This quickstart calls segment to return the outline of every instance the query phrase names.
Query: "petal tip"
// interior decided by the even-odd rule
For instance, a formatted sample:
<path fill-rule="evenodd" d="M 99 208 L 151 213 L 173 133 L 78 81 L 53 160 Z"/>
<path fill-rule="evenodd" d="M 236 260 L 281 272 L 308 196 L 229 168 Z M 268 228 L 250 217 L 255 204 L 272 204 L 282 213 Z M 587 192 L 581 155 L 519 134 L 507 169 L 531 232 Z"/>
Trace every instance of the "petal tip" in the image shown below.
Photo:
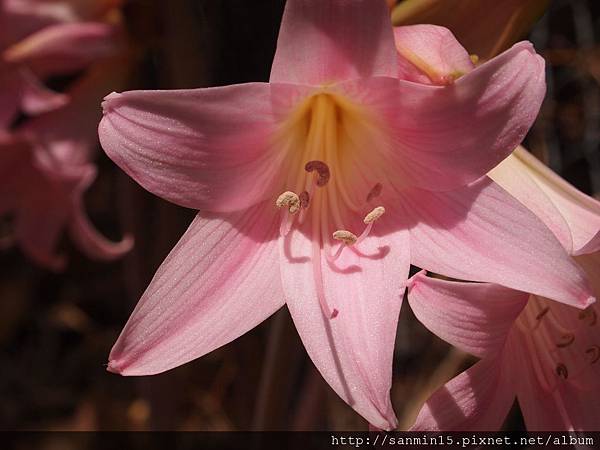
<path fill-rule="evenodd" d="M 117 363 L 113 360 L 109 360 L 108 364 L 106 366 L 106 370 L 109 372 L 116 374 L 121 374 L 121 372 Z"/>
<path fill-rule="evenodd" d="M 592 296 L 588 296 L 584 301 L 583 303 L 583 307 L 584 309 L 588 307 L 596 302 L 596 297 Z"/>
<path fill-rule="evenodd" d="M 104 115 L 110 111 L 110 107 L 113 106 L 115 101 L 121 98 L 124 95 L 121 93 L 113 92 L 104 97 L 102 104 L 101 104 L 103 111 Z"/>

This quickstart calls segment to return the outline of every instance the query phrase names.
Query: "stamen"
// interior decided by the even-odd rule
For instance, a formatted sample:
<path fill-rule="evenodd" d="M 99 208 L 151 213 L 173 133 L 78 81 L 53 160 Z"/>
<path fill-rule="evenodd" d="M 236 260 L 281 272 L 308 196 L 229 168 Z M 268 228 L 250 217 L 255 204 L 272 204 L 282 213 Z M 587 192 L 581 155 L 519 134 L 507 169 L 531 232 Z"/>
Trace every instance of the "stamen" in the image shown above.
<path fill-rule="evenodd" d="M 316 171 L 318 175 L 317 182 L 317 186 L 322 187 L 326 185 L 329 181 L 331 174 L 328 166 L 323 162 L 318 160 L 314 160 L 306 163 L 305 167 L 305 171 L 310 172 Z"/>
<path fill-rule="evenodd" d="M 279 196 L 276 201 L 276 205 L 279 209 L 284 206 L 288 208 L 289 213 L 296 214 L 300 209 L 301 205 L 301 201 L 298 195 L 290 191 L 286 191 Z"/>
<path fill-rule="evenodd" d="M 476 54 L 472 54 L 468 56 L 470 56 L 470 59 L 473 64 L 477 64 L 479 61 L 479 56 Z"/>
<path fill-rule="evenodd" d="M 385 212 L 385 208 L 381 206 L 378 206 L 368 213 L 362 221 L 367 225 L 357 240 L 357 244 L 363 241 L 370 233 L 372 229 L 374 222 L 380 218 Z"/>
<path fill-rule="evenodd" d="M 379 206 L 375 208 L 365 216 L 364 220 L 363 220 L 366 225 L 370 224 L 379 219 L 385 212 L 385 208 L 381 206 Z"/>
<path fill-rule="evenodd" d="M 567 347 L 573 343 L 575 339 L 575 335 L 571 333 L 567 333 L 567 334 L 562 335 L 559 342 L 555 344 L 557 345 L 556 346 L 560 348 L 564 348 Z"/>
<path fill-rule="evenodd" d="M 544 317 L 550 310 L 550 307 L 546 306 L 537 314 L 535 318 L 536 322 L 534 326 L 533 325 L 533 330 L 535 330 L 540 326 L 541 322 L 541 321 Z"/>
<path fill-rule="evenodd" d="M 568 377 L 568 370 L 565 364 L 561 363 L 558 363 L 556 367 L 556 374 L 560 377 L 566 380 Z"/>
<path fill-rule="evenodd" d="M 551 307 L 546 306 L 536 317 L 536 320 L 539 321 L 549 312 L 550 308 Z"/>
<path fill-rule="evenodd" d="M 366 200 L 368 202 L 369 202 L 380 195 L 382 191 L 382 187 L 383 187 L 381 183 L 377 183 L 371 190 L 368 194 Z"/>
<path fill-rule="evenodd" d="M 349 246 L 355 244 L 357 240 L 357 236 L 349 231 L 345 230 L 338 230 L 333 233 L 333 239 L 341 241 L 345 244 Z"/>
<path fill-rule="evenodd" d="M 312 266 L 315 283 L 316 292 L 321 309 L 321 310 L 326 318 L 333 319 L 338 315 L 339 311 L 335 308 L 331 309 L 328 304 L 325 293 L 322 274 L 321 259 L 321 251 L 317 242 L 313 240 L 313 262 Z"/>
<path fill-rule="evenodd" d="M 598 345 L 594 345 L 584 351 L 585 352 L 589 359 L 590 364 L 593 364 L 597 362 L 600 358 L 600 348 Z"/>
<path fill-rule="evenodd" d="M 306 191 L 304 191 L 300 194 L 299 199 L 301 208 L 304 209 L 308 208 L 310 203 L 310 196 L 308 192 Z"/>

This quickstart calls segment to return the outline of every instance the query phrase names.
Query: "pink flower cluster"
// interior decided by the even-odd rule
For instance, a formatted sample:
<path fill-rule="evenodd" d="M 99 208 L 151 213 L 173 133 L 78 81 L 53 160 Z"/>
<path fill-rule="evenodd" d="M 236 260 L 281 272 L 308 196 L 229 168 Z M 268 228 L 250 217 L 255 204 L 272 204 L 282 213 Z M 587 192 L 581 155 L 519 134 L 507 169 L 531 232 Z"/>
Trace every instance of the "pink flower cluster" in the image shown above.
<path fill-rule="evenodd" d="M 544 61 L 528 42 L 521 42 L 491 60 L 478 64 L 446 28 L 428 25 L 392 28 L 386 2 L 371 0 L 287 0 L 269 82 L 179 91 L 132 91 L 106 96 L 99 132 L 103 149 L 121 168 L 146 189 L 176 204 L 201 210 L 150 283 L 110 354 L 109 370 L 125 375 L 147 375 L 166 371 L 201 356 L 239 337 L 286 304 L 312 362 L 338 395 L 376 428 L 393 429 L 398 425 L 390 399 L 393 351 L 404 292 L 417 316 L 431 331 L 482 360 L 440 389 L 426 402 L 414 426 L 414 430 L 497 429 L 517 396 L 529 429 L 589 429 L 600 420 L 599 407 L 592 393 L 599 391 L 600 343 L 599 326 L 593 304 L 598 293 L 600 204 L 569 186 L 522 149 L 515 151 L 534 121 L 545 94 Z M 424 270 L 408 280 L 410 264 Z M 444 280 L 426 275 L 425 271 L 444 276 Z"/>
<path fill-rule="evenodd" d="M 83 206 L 83 194 L 95 178 L 96 172 L 92 157 L 96 146 L 97 102 L 114 84 L 117 75 L 105 67 L 92 64 L 115 56 L 120 46 L 119 26 L 110 22 L 116 5 L 114 1 L 36 0 L 0 0 L 0 215 L 13 219 L 13 234 L 4 238 L 4 245 L 17 243 L 28 256 L 39 264 L 53 270 L 59 270 L 65 266 L 65 258 L 56 250 L 60 238 L 65 230 L 83 253 L 94 259 L 111 259 L 121 256 L 131 248 L 132 240 L 128 237 L 117 243 L 111 242 L 98 233 L 88 219 Z M 54 77 L 76 74 L 87 70 L 65 93 L 54 92 L 45 86 L 44 81 Z"/>

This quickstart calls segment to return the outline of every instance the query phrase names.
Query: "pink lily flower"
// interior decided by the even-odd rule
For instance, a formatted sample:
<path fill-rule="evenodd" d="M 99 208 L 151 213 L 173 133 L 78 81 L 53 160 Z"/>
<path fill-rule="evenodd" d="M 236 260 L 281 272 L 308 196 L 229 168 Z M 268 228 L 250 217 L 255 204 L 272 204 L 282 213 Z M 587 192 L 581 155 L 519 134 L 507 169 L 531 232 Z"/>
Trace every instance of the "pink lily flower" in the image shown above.
<path fill-rule="evenodd" d="M 591 305 L 583 311 L 557 303 L 542 297 L 489 284 L 458 283 L 429 278 L 419 273 L 409 283 L 409 302 L 419 320 L 438 336 L 465 351 L 481 358 L 475 365 L 449 382 L 432 395 L 420 412 L 413 430 L 499 430 L 516 397 L 519 403 L 528 429 L 532 431 L 548 430 L 595 430 L 600 422 L 600 410 L 595 393 L 600 392 L 600 329 L 595 308 Z M 593 283 L 595 295 L 600 294 L 600 202 L 579 192 L 523 149 L 519 149 L 491 172 L 491 177 L 545 221 L 578 263 L 585 269 Z"/>
<path fill-rule="evenodd" d="M 438 336 L 464 351 L 479 357 L 480 361 L 435 392 L 422 408 L 411 431 L 494 431 L 500 429 L 510 409 L 517 397 L 528 431 L 589 431 L 597 429 L 600 417 L 596 394 L 600 388 L 600 337 L 596 310 L 591 306 L 582 311 L 544 298 L 486 283 L 479 284 L 452 282 L 430 278 L 420 274 L 411 279 L 409 290 L 409 302 L 419 320 Z M 600 251 L 577 260 L 587 269 L 590 277 L 597 276 L 600 271 Z"/>
<path fill-rule="evenodd" d="M 72 99 L 68 105 L 54 112 L 40 115 L 30 120 L 14 133 L 0 135 L 0 215 L 11 215 L 14 219 L 14 238 L 26 255 L 40 265 L 55 271 L 62 270 L 66 263 L 65 255 L 57 254 L 56 247 L 64 230 L 81 251 L 92 259 L 109 261 L 121 257 L 131 249 L 134 240 L 128 235 L 119 242 L 110 242 L 96 230 L 84 211 L 83 195 L 94 180 L 96 175 L 92 149 L 95 145 L 96 125 L 99 119 L 100 111 L 94 107 L 106 92 L 106 86 L 115 86 L 116 78 L 125 74 L 116 67 L 102 67 L 98 66 L 68 93 Z"/>
<path fill-rule="evenodd" d="M 61 107 L 68 101 L 67 96 L 47 89 L 40 80 L 50 76 L 71 73 L 86 67 L 94 61 L 112 54 L 116 51 L 119 43 L 118 27 L 112 24 L 97 22 L 72 22 L 60 17 L 50 19 L 43 14 L 53 2 L 26 0 L 6 0 L 0 3 L 0 91 L 0 128 L 7 128 L 19 112 L 34 115 Z M 23 14 L 24 6 L 39 8 L 40 14 Z M 30 30 L 31 34 L 23 35 L 23 30 Z M 17 27 L 14 23 L 22 25 Z"/>
<path fill-rule="evenodd" d="M 102 147 L 119 166 L 147 190 L 180 205 L 201 211 L 157 272 L 110 353 L 108 370 L 125 375 L 148 375 L 166 371 L 201 356 L 239 337 L 286 304 L 311 359 L 338 395 L 377 428 L 392 429 L 397 423 L 389 397 L 396 326 L 410 263 L 451 276 L 496 283 L 583 307 L 593 300 L 582 270 L 573 263 L 548 228 L 534 215 L 484 174 L 511 153 L 534 120 L 544 94 L 543 62 L 528 43 L 520 43 L 497 58 L 469 72 L 448 86 L 434 86 L 398 79 L 399 65 L 386 2 L 369 0 L 341 1 L 287 0 L 269 83 L 252 83 L 205 89 L 114 93 L 106 97 L 99 131 Z M 557 268 L 551 275 L 543 268 L 544 263 Z"/>

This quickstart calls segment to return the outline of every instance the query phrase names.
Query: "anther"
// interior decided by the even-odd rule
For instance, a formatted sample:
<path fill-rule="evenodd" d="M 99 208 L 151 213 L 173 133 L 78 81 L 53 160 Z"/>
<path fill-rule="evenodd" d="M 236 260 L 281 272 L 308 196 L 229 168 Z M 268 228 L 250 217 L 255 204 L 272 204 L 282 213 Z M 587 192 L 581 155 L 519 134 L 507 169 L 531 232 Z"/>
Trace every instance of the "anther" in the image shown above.
<path fill-rule="evenodd" d="M 550 308 L 551 307 L 546 306 L 540 313 L 539 312 L 535 319 L 538 321 L 539 321 L 549 312 Z"/>
<path fill-rule="evenodd" d="M 568 370 L 565 364 L 561 363 L 558 363 L 555 370 L 556 370 L 556 374 L 560 377 L 566 380 L 568 377 Z"/>
<path fill-rule="evenodd" d="M 594 345 L 589 348 L 585 350 L 585 352 L 589 359 L 590 364 L 593 364 L 600 360 L 600 348 L 598 345 Z"/>
<path fill-rule="evenodd" d="M 349 246 L 355 244 L 357 240 L 358 239 L 356 235 L 349 231 L 345 230 L 338 230 L 333 233 L 333 239 L 338 240 Z"/>
<path fill-rule="evenodd" d="M 301 205 L 301 201 L 298 195 L 290 191 L 286 191 L 279 196 L 276 201 L 276 206 L 279 208 L 283 207 L 287 207 L 289 212 L 293 214 L 297 213 L 300 209 Z"/>
<path fill-rule="evenodd" d="M 381 183 L 377 183 L 371 190 L 368 194 L 366 200 L 368 202 L 369 202 L 380 195 L 383 187 Z"/>
<path fill-rule="evenodd" d="M 597 322 L 597 316 L 596 312 L 592 307 L 588 307 L 588 308 L 584 310 L 579 313 L 578 318 L 581 320 L 588 320 L 588 325 L 590 326 L 594 326 Z"/>
<path fill-rule="evenodd" d="M 306 191 L 304 191 L 300 194 L 299 199 L 301 208 L 305 209 L 308 208 L 310 201 L 310 196 L 308 192 Z"/>
<path fill-rule="evenodd" d="M 477 64 L 479 61 L 479 56 L 476 54 L 470 54 L 469 56 L 471 61 L 473 64 Z"/>
<path fill-rule="evenodd" d="M 318 175 L 317 182 L 316 181 L 317 186 L 321 187 L 325 186 L 328 182 L 331 176 L 329 168 L 324 162 L 317 160 L 306 162 L 305 167 L 305 171 L 310 173 L 311 172 L 316 171 Z"/>
<path fill-rule="evenodd" d="M 385 208 L 381 206 L 378 206 L 366 215 L 363 221 L 367 225 L 372 223 L 380 218 L 385 212 Z"/>
<path fill-rule="evenodd" d="M 573 343 L 575 339 L 575 335 L 571 333 L 567 333 L 563 335 L 562 335 L 559 342 L 555 344 L 557 345 L 556 346 L 560 348 L 564 348 L 567 347 Z"/>

